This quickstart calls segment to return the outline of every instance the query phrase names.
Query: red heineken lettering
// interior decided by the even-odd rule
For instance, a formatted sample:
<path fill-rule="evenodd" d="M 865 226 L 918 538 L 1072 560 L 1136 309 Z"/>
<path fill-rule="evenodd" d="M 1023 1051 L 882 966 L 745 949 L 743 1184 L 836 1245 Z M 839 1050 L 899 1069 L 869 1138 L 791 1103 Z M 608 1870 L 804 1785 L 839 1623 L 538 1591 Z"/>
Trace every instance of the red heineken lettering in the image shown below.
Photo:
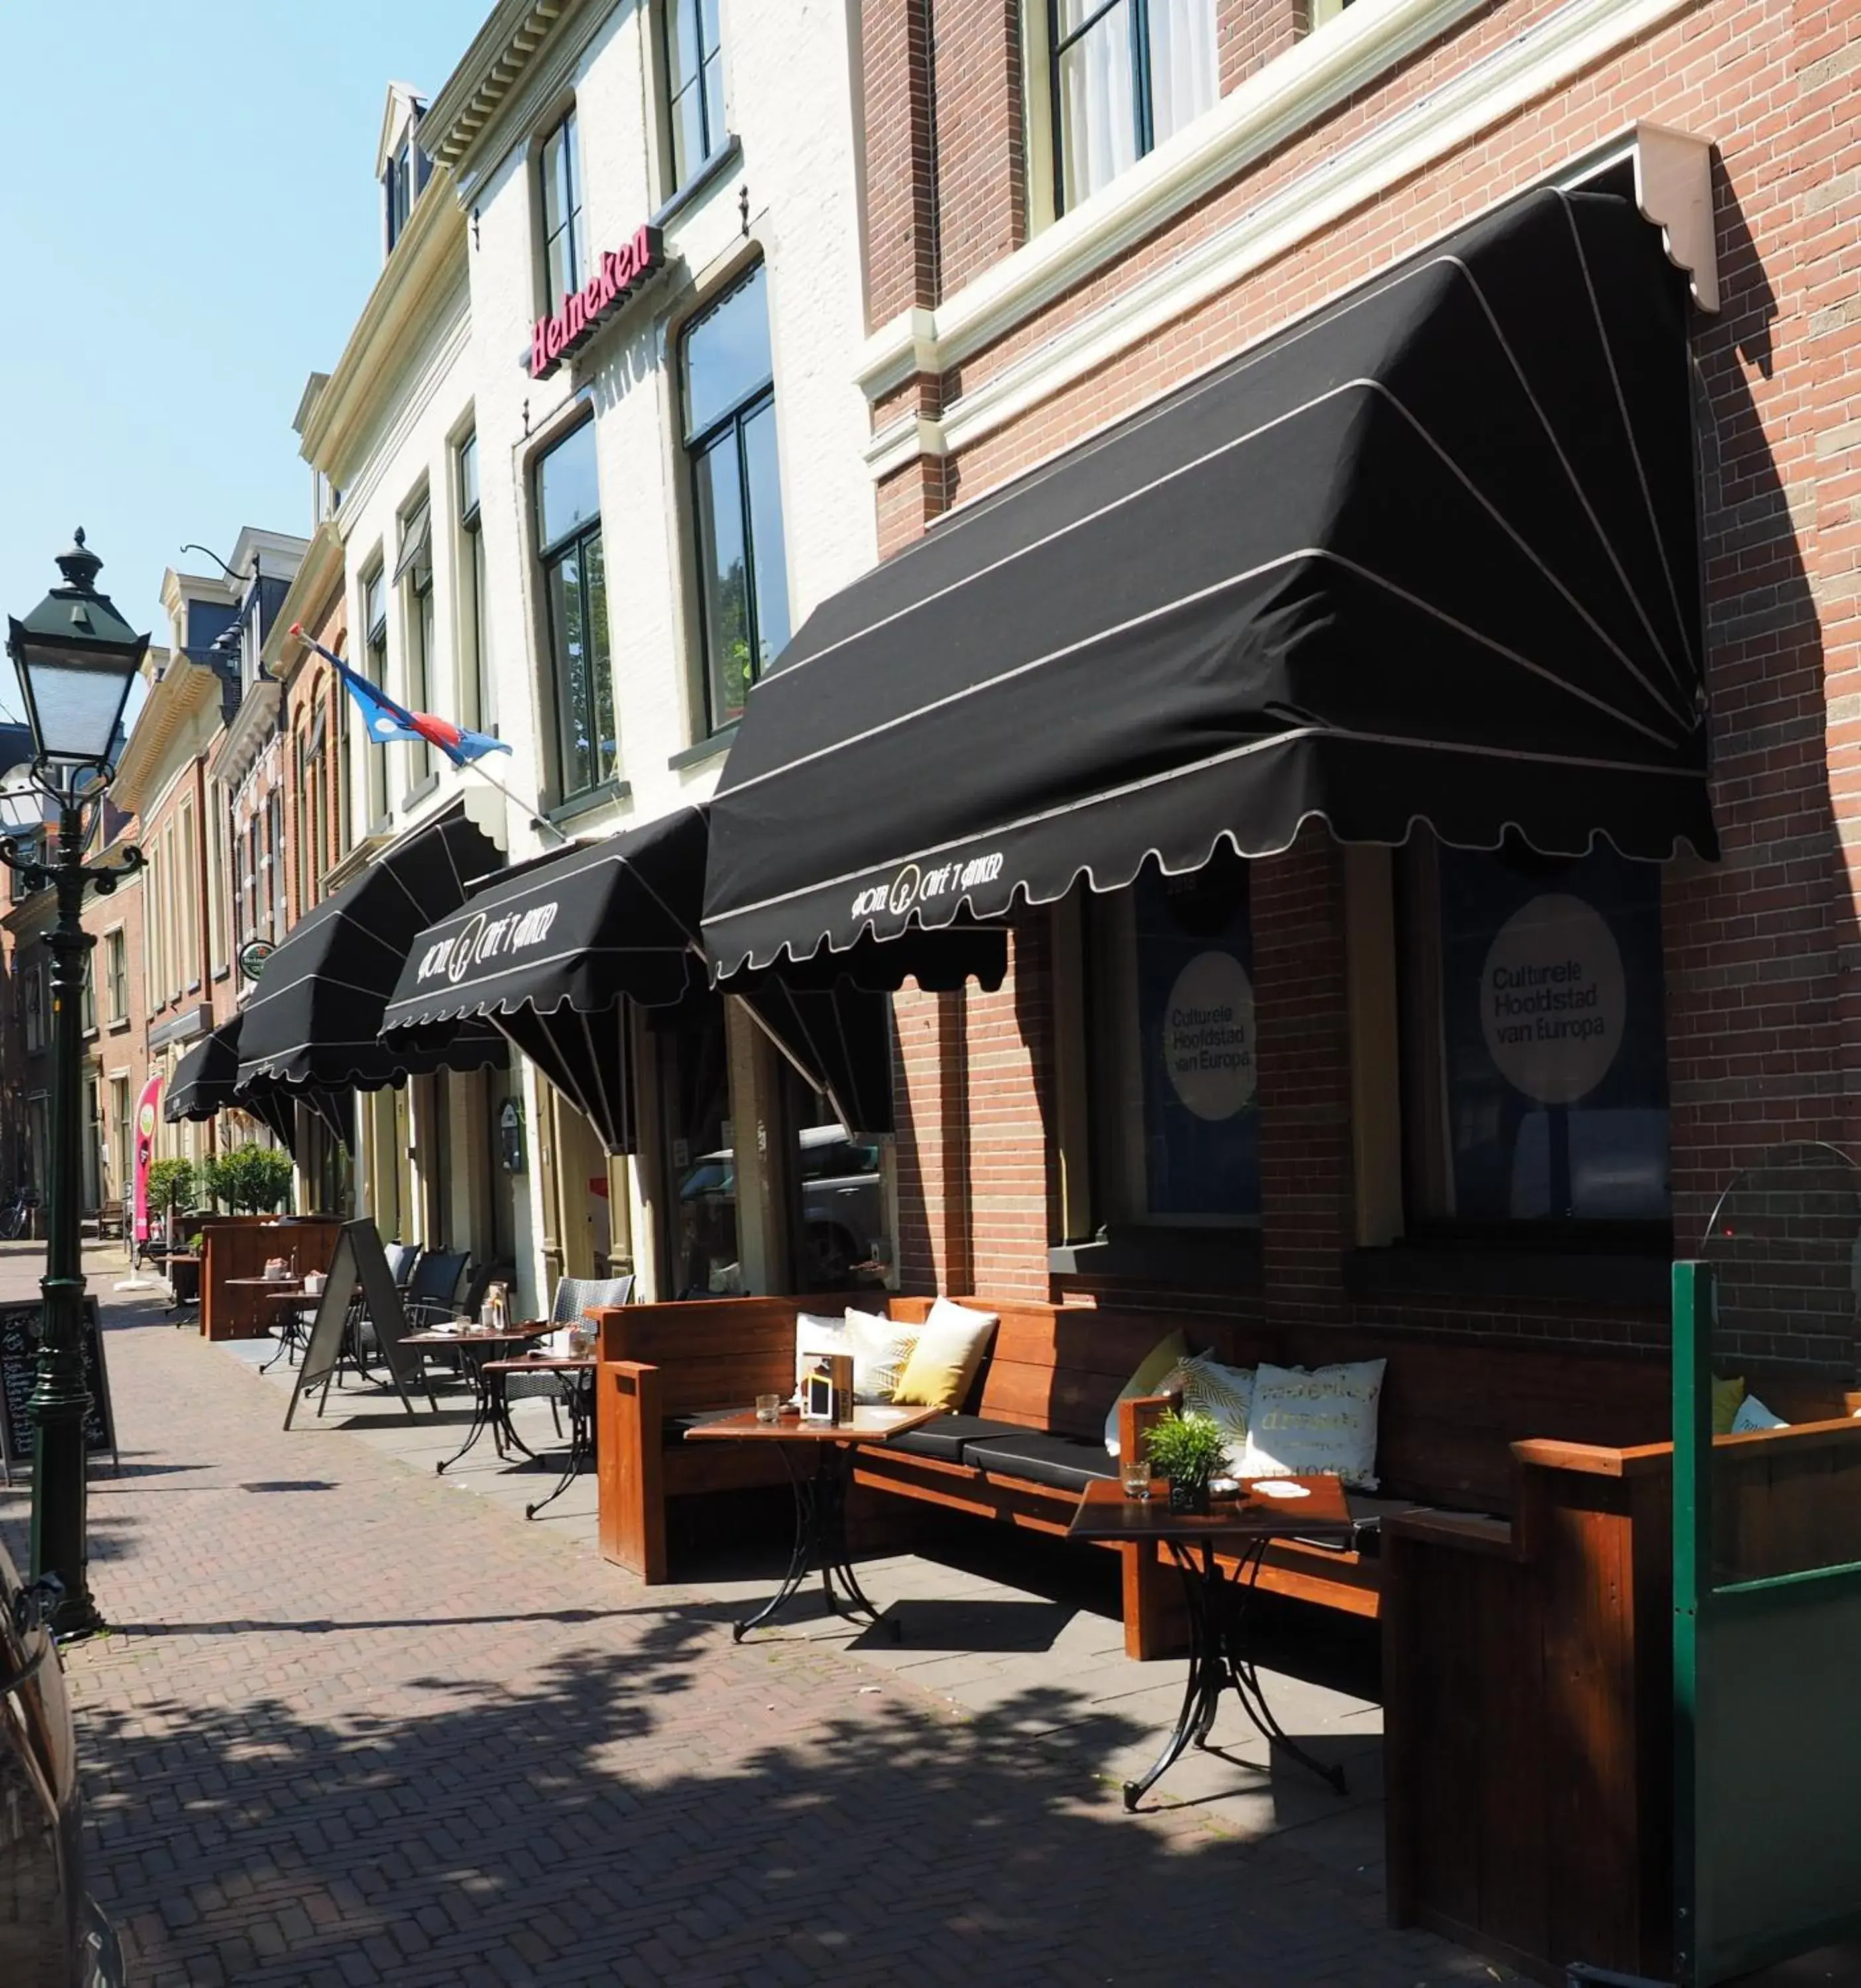
<path fill-rule="evenodd" d="M 643 224 L 619 249 L 602 252 L 597 271 L 579 290 L 566 293 L 554 312 L 537 320 L 533 329 L 529 369 L 533 378 L 541 379 L 552 373 L 562 359 L 590 338 L 609 316 L 627 301 L 642 282 L 662 265 L 663 248 L 658 230 Z"/>

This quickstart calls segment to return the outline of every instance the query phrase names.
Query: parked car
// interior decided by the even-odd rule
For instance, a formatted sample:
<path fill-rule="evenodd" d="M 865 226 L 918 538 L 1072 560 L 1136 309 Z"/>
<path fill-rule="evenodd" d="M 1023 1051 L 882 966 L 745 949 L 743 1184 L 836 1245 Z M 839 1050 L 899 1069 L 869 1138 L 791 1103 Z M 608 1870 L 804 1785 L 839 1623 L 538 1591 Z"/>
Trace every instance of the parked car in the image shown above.
<path fill-rule="evenodd" d="M 802 1290 L 824 1293 L 852 1287 L 865 1280 L 881 1280 L 889 1249 L 880 1150 L 876 1144 L 853 1140 L 839 1124 L 803 1128 L 798 1139 L 805 1262 L 797 1266 Z M 712 1229 L 734 1243 L 735 1165 L 733 1149 L 727 1148 L 698 1155 L 679 1180 L 680 1198 L 708 1234 Z"/>
<path fill-rule="evenodd" d="M 54 1581 L 23 1585 L 3 1544 L 0 1544 L 0 1981 L 8 1988 L 120 1988 L 125 1977 L 115 1932 L 84 1891 L 81 1816 L 75 1733 L 59 1655 L 44 1618 L 60 1591 Z"/>

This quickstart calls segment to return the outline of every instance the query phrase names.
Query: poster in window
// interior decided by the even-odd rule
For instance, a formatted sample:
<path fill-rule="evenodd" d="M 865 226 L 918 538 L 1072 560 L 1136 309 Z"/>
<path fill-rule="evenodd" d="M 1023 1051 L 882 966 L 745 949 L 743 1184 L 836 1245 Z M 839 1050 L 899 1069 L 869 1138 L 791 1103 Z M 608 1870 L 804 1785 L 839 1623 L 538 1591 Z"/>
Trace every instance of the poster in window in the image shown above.
<path fill-rule="evenodd" d="M 1456 1211 L 1464 1219 L 1663 1219 L 1671 1212 L 1658 868 L 1599 850 L 1577 861 L 1445 850 L 1440 853 L 1444 1050 Z"/>
<path fill-rule="evenodd" d="M 1147 868 L 1134 888 L 1139 1026 L 1144 1104 L 1145 1167 L 1148 1212 L 1154 1218 L 1247 1218 L 1259 1213 L 1257 1075 L 1247 865 L 1230 855 L 1186 877 L 1163 879 Z"/>

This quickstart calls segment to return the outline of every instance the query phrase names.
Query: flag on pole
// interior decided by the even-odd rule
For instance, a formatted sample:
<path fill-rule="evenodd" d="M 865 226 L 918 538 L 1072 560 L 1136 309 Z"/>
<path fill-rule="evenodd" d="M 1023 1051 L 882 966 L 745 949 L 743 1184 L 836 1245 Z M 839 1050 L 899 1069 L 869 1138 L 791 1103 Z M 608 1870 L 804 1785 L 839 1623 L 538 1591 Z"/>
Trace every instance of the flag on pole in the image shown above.
<path fill-rule="evenodd" d="M 425 742 L 436 747 L 462 767 L 491 752 L 512 752 L 511 746 L 487 734 L 461 728 L 447 720 L 429 714 L 413 712 L 391 698 L 377 686 L 350 668 L 334 653 L 306 635 L 300 624 L 293 624 L 290 633 L 333 668 L 363 712 L 369 737 L 377 743 L 398 739 Z"/>

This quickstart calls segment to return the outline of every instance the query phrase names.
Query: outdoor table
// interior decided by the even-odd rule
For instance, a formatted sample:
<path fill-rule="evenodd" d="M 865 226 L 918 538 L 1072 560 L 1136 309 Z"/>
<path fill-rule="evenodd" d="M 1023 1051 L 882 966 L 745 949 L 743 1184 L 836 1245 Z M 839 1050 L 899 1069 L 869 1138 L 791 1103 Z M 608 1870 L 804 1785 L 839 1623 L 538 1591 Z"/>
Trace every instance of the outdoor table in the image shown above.
<path fill-rule="evenodd" d="M 486 1361 L 482 1370 L 486 1384 L 496 1395 L 498 1421 L 506 1432 L 511 1431 L 504 1381 L 511 1374 L 547 1373 L 574 1377 L 563 1384 L 562 1400 L 570 1417 L 570 1445 L 567 1463 L 555 1489 L 546 1497 L 526 1506 L 526 1519 L 533 1519 L 562 1495 L 577 1474 L 589 1466 L 594 1457 L 593 1382 L 597 1362 L 593 1355 L 530 1355 L 512 1358 L 499 1357 Z"/>
<path fill-rule="evenodd" d="M 188 1303 L 198 1301 L 199 1272 L 201 1259 L 198 1253 L 151 1249 L 150 1255 L 161 1263 L 170 1284 L 172 1298 L 171 1310 L 178 1310 Z"/>
<path fill-rule="evenodd" d="M 764 1423 L 752 1408 L 713 1418 L 688 1428 L 686 1441 L 770 1442 L 777 1444 L 790 1479 L 795 1503 L 795 1535 L 789 1569 L 776 1594 L 751 1616 L 733 1625 L 734 1641 L 772 1619 L 803 1586 L 810 1572 L 819 1571 L 829 1608 L 835 1614 L 861 1614 L 876 1626 L 882 1618 L 860 1587 L 852 1569 L 845 1530 L 845 1503 L 851 1472 L 851 1452 L 863 1443 L 881 1444 L 942 1415 L 941 1408 L 856 1405 L 851 1422 L 833 1424 L 795 1418 Z M 793 1452 L 811 1447 L 816 1465 L 811 1477 L 797 1472 Z M 842 1608 L 834 1591 L 837 1579 L 848 1601 Z M 895 1641 L 901 1632 L 895 1620 L 891 1625 Z"/>
<path fill-rule="evenodd" d="M 1349 1539 L 1353 1526 L 1340 1481 L 1333 1476 L 1243 1480 L 1236 1497 L 1218 1499 L 1206 1515 L 1171 1511 L 1165 1483 L 1158 1480 L 1149 1500 L 1128 1500 L 1115 1479 L 1094 1483 L 1084 1490 L 1068 1537 L 1139 1546 L 1162 1545 L 1183 1576 L 1191 1628 L 1188 1675 L 1181 1712 L 1161 1754 L 1142 1778 L 1123 1786 L 1124 1806 L 1130 1811 L 1190 1744 L 1206 1746 L 1224 1689 L 1231 1685 L 1248 1719 L 1271 1746 L 1297 1760 L 1342 1794 L 1347 1790 L 1343 1772 L 1315 1760 L 1285 1733 L 1271 1712 L 1243 1639 L 1246 1611 L 1267 1547 L 1275 1538 Z M 1223 1576 L 1215 1550 L 1223 1543 L 1237 1543 L 1241 1547 L 1235 1577 Z M 1305 1495 L 1274 1494 L 1260 1488 L 1270 1483 L 1289 1487 Z"/>
<path fill-rule="evenodd" d="M 259 1370 L 266 1373 L 282 1359 L 295 1354 L 307 1341 L 303 1317 L 306 1308 L 313 1311 L 319 1300 L 306 1293 L 299 1278 L 283 1282 L 268 1280 L 271 1286 L 260 1300 L 262 1307 L 274 1316 L 266 1324 L 266 1333 L 276 1332 L 279 1348 Z M 228 1280 L 231 1282 L 249 1282 L 255 1280 Z"/>
<path fill-rule="evenodd" d="M 538 1322 L 490 1330 L 471 1323 L 449 1332 L 432 1328 L 404 1334 L 399 1344 L 425 1353 L 442 1350 L 457 1354 L 474 1388 L 473 1420 L 459 1450 L 435 1466 L 438 1475 L 463 1459 L 489 1425 L 498 1457 L 506 1458 L 507 1442 L 530 1458 L 534 1456 L 510 1426 L 499 1398 L 494 1398 L 485 1371 L 491 1361 L 508 1357 L 510 1350 L 553 1329 L 547 1323 Z"/>

